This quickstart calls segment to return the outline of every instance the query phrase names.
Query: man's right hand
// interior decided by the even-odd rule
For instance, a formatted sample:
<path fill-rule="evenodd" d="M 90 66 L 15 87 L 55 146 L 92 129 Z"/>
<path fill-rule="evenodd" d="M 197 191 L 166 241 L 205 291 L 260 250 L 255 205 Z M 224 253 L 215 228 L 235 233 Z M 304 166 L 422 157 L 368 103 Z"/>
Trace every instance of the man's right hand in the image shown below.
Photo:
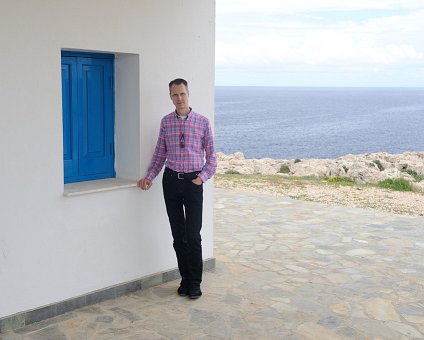
<path fill-rule="evenodd" d="M 137 182 L 137 186 L 143 190 L 149 190 L 152 185 L 153 184 L 151 180 L 144 178 L 145 179 L 141 179 Z"/>

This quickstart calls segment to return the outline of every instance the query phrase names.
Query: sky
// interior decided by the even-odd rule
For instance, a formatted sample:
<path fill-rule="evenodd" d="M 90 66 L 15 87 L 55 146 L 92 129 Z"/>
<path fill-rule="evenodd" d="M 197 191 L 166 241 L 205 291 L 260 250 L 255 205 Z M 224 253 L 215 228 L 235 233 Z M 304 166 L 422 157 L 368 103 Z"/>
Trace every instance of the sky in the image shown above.
<path fill-rule="evenodd" d="M 216 0 L 216 85 L 243 86 L 287 86 L 424 87 L 424 0 L 228 0 Z"/>

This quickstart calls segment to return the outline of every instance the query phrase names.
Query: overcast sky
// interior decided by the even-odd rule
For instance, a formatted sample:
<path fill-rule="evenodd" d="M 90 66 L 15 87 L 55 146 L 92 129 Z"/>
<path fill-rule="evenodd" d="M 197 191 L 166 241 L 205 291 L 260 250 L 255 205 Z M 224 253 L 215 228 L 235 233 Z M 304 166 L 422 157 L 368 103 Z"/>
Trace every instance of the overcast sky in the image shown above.
<path fill-rule="evenodd" d="M 424 0 L 228 0 L 216 0 L 216 85 L 283 86 L 413 86 L 424 87 Z"/>

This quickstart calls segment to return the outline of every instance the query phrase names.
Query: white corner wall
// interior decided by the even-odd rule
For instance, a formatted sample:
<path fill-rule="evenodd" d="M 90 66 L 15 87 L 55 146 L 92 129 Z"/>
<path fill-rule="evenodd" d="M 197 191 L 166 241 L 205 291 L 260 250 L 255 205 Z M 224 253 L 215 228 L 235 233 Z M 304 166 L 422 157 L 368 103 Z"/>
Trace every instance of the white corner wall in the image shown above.
<path fill-rule="evenodd" d="M 61 89 L 61 49 L 115 53 L 116 57 L 116 134 L 117 144 L 116 169 L 119 176 L 135 180 L 144 175 L 153 152 L 162 116 L 173 110 L 168 94 L 168 82 L 178 76 L 189 80 L 192 106 L 213 121 L 214 99 L 214 40 L 215 2 L 211 0 L 145 0 L 141 1 L 91 0 L 56 1 L 40 0 L 6 0 L 1 3 L 0 20 L 0 186 L 0 318 L 71 298 L 110 286 L 177 267 L 159 177 L 149 192 L 129 188 L 72 197 L 64 197 L 63 170 Z M 213 257 L 213 212 L 212 181 L 205 185 L 204 225 L 202 233 L 205 259 Z"/>

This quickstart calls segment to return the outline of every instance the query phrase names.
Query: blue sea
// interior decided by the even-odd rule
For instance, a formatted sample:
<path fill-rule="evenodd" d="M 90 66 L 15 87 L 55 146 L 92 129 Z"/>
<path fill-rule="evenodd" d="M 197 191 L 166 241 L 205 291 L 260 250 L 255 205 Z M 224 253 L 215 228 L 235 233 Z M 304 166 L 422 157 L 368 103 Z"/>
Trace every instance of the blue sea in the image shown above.
<path fill-rule="evenodd" d="M 334 158 L 347 154 L 359 154 L 375 152 L 399 153 L 407 151 L 424 151 L 424 88 L 316 88 L 282 87 L 229 87 L 217 86 L 216 90 L 215 105 L 215 139 L 217 151 L 228 154 L 240 151 L 248 158 L 262 158 L 267 157 L 279 159 L 312 158 Z"/>

